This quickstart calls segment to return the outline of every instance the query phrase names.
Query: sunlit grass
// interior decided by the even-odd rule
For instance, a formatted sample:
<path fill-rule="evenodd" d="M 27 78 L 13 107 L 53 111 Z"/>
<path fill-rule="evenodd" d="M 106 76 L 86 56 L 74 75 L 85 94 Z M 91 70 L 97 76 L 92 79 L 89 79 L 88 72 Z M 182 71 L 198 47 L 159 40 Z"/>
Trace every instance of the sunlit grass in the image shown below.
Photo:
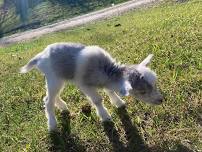
<path fill-rule="evenodd" d="M 44 82 L 43 76 L 36 70 L 24 75 L 18 73 L 19 68 L 23 65 L 34 55 L 42 50 L 48 44 L 60 41 L 69 41 L 78 42 L 86 44 L 96 44 L 106 49 L 114 57 L 121 62 L 130 64 L 139 62 L 150 53 L 154 53 L 154 57 L 151 67 L 157 72 L 159 81 L 158 85 L 163 90 L 166 100 L 163 105 L 157 107 L 136 101 L 130 97 L 126 97 L 127 108 L 132 124 L 136 126 L 140 135 L 149 147 L 151 151 L 185 151 L 190 148 L 193 151 L 202 150 L 201 136 L 202 92 L 202 76 L 201 72 L 202 68 L 202 49 L 201 45 L 202 29 L 202 2 L 194 0 L 183 3 L 175 3 L 165 4 L 152 8 L 139 10 L 119 17 L 89 25 L 69 31 L 64 31 L 48 35 L 38 39 L 25 43 L 16 44 L 6 48 L 0 48 L 0 115 L 0 151 L 46 151 L 50 150 L 51 144 L 49 136 L 47 133 L 46 120 L 44 113 L 42 99 L 45 93 Z M 91 117 L 87 117 L 81 112 L 81 108 L 87 101 L 83 94 L 72 85 L 68 85 L 63 92 L 62 97 L 67 103 L 72 115 L 70 124 L 71 128 L 71 134 L 63 140 L 60 140 L 59 145 L 68 149 L 71 148 L 76 151 L 83 149 L 86 151 L 112 151 L 113 148 L 103 130 L 103 127 L 96 115 L 93 108 Z M 121 140 L 123 144 L 127 145 L 126 133 L 118 115 L 117 110 L 110 105 L 108 97 L 104 96 L 105 104 L 111 113 Z M 59 111 L 57 115 L 59 118 Z"/>
<path fill-rule="evenodd" d="M 0 0 L 0 7 L 3 3 L 3 0 Z"/>

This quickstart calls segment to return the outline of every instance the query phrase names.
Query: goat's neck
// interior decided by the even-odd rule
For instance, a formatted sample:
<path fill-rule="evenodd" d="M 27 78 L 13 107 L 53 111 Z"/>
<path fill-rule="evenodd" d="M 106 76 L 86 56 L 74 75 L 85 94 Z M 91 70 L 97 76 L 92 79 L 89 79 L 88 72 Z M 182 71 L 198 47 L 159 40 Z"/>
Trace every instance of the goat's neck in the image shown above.
<path fill-rule="evenodd" d="M 107 88 L 111 90 L 118 91 L 120 91 L 120 87 L 125 79 L 126 67 L 125 65 L 117 64 L 118 63 L 114 63 L 109 66 L 105 68 L 105 72 L 107 75 L 108 76 L 108 80 L 106 82 L 106 88 Z"/>

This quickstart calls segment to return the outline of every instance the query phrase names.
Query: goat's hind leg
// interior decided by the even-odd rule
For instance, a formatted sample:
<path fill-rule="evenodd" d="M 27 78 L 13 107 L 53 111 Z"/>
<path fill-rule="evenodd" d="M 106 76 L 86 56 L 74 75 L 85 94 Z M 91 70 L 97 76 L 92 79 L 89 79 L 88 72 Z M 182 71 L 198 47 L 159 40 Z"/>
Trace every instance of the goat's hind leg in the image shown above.
<path fill-rule="evenodd" d="M 56 97 L 55 106 L 62 111 L 68 111 L 67 104 L 64 102 L 66 101 L 64 101 L 60 98 L 60 94 L 61 92 L 63 87 L 62 87 L 59 93 Z M 43 99 L 44 103 L 44 108 L 45 106 L 46 101 L 47 103 L 48 97 L 48 93 L 46 93 L 46 95 Z"/>
<path fill-rule="evenodd" d="M 46 102 L 45 100 L 45 110 L 46 116 L 48 120 L 48 130 L 51 131 L 56 130 L 57 128 L 57 123 L 55 115 L 55 108 L 54 110 L 56 100 L 59 92 L 60 92 L 60 91 L 62 87 L 64 82 L 55 76 L 53 75 L 48 74 L 50 75 L 46 75 L 47 94 L 45 98 Z"/>

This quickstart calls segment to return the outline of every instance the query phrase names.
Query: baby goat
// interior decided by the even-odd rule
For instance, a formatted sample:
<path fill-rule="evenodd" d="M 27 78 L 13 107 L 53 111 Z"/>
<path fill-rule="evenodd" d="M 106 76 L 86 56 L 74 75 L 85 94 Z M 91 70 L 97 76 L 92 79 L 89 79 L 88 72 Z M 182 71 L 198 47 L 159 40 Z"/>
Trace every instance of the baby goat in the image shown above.
<path fill-rule="evenodd" d="M 132 95 L 139 99 L 149 103 L 158 104 L 162 103 L 163 97 L 157 89 L 155 84 L 156 82 L 156 74 L 147 67 L 153 55 L 150 55 L 139 64 L 135 65 L 121 65 L 115 62 L 115 61 L 106 51 L 101 48 L 97 46 L 86 46 L 81 44 L 73 43 L 56 43 L 48 46 L 40 53 L 30 60 L 28 64 L 21 68 L 20 72 L 25 73 L 29 71 L 35 67 L 39 69 L 45 75 L 46 79 L 46 84 L 47 90 L 46 97 L 44 97 L 45 107 L 46 116 L 48 120 L 48 127 L 49 131 L 55 130 L 57 127 L 54 109 L 54 105 L 55 106 L 62 110 L 67 110 L 67 106 L 65 102 L 60 98 L 60 93 L 63 87 L 66 80 L 73 82 L 93 103 L 97 111 L 98 116 L 100 117 L 101 121 L 111 120 L 111 118 L 107 111 L 102 102 L 102 98 L 97 92 L 97 88 L 104 88 L 106 93 L 109 95 L 112 104 L 118 107 L 124 106 L 125 102 L 114 92 L 116 92 L 123 96 Z"/>

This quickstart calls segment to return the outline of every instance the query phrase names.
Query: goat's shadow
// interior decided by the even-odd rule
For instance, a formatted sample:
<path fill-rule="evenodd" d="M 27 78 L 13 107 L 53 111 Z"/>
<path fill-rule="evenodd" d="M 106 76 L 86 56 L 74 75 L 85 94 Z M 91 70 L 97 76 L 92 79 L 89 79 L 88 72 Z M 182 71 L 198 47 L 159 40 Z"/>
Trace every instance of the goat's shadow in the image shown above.
<path fill-rule="evenodd" d="M 123 129 L 124 129 L 127 142 L 126 148 L 128 149 L 125 149 L 129 152 L 145 152 L 149 151 L 149 150 L 147 146 L 144 142 L 144 141 L 139 132 L 138 129 L 135 124 L 133 124 L 125 107 L 122 107 L 117 109 L 117 113 L 122 123 Z"/>
<path fill-rule="evenodd" d="M 103 123 L 104 129 L 105 132 L 108 137 L 111 144 L 112 144 L 113 150 L 113 151 L 118 152 L 145 152 L 149 151 L 148 147 L 145 145 L 144 141 L 140 135 L 138 130 L 136 126 L 132 124 L 131 120 L 125 107 L 121 107 L 123 108 L 118 108 L 117 111 L 116 111 L 121 121 L 123 128 L 125 132 L 125 137 L 127 141 L 127 144 L 125 145 L 120 141 L 120 137 L 119 134 L 114 125 L 112 122 L 107 122 Z"/>
<path fill-rule="evenodd" d="M 114 152 L 124 152 L 126 151 L 126 147 L 124 145 L 120 140 L 119 134 L 115 127 L 113 122 L 109 121 L 105 122 L 103 122 L 103 125 L 105 133 L 107 136 L 112 146 Z"/>
<path fill-rule="evenodd" d="M 70 152 L 68 151 L 75 152 L 85 152 L 86 150 L 85 146 L 83 146 L 82 142 L 76 135 L 72 134 L 69 133 L 71 133 L 70 122 L 70 113 L 67 111 L 60 113 L 59 123 L 61 127 L 59 131 L 49 133 L 49 138 L 50 142 L 49 151 L 52 152 L 65 151 Z"/>
<path fill-rule="evenodd" d="M 111 144 L 114 152 L 192 152 L 194 151 L 185 146 L 181 144 L 177 144 L 175 150 L 171 150 L 158 146 L 148 147 L 145 143 L 138 130 L 138 129 L 135 124 L 133 124 L 125 107 L 121 107 L 123 108 L 118 108 L 116 111 L 121 121 L 123 128 L 125 132 L 125 137 L 127 141 L 126 145 L 125 145 L 120 141 L 120 137 L 119 134 L 114 125 L 113 122 L 107 122 L 103 123 L 104 129 L 105 132 L 108 137 Z"/>
<path fill-rule="evenodd" d="M 159 146 L 155 146 L 148 148 L 140 134 L 135 124 L 133 124 L 125 107 L 117 108 L 116 112 L 120 119 L 122 124 L 122 126 L 125 132 L 125 137 L 127 141 L 126 145 L 120 140 L 120 136 L 113 122 L 109 121 L 110 122 L 104 122 L 103 125 L 105 133 L 107 136 L 112 146 L 113 150 L 113 152 L 192 152 L 194 151 L 185 146 L 181 144 L 177 144 L 175 150 L 170 150 Z M 82 142 L 76 135 L 72 134 L 71 135 L 70 120 L 70 113 L 68 112 L 62 112 L 59 119 L 60 127 L 61 125 L 60 131 L 56 132 L 53 132 L 49 134 L 50 145 L 48 150 L 51 152 L 65 151 L 70 152 L 68 151 L 75 152 L 86 152 L 86 148 Z"/>

